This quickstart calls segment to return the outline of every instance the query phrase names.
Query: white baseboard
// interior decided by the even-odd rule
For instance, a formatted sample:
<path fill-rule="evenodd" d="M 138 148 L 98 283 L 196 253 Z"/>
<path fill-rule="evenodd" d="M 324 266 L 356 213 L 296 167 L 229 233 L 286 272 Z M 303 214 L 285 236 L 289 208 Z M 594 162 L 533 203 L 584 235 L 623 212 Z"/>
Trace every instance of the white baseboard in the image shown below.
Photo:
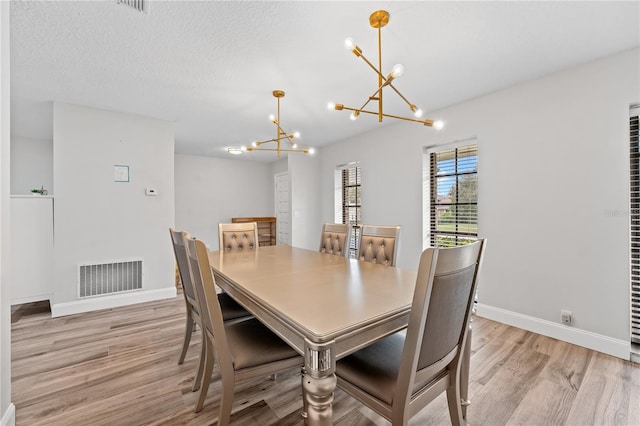
<path fill-rule="evenodd" d="M 51 292 L 50 294 L 46 294 L 34 296 L 21 297 L 13 298 L 11 300 L 11 305 L 17 305 L 35 302 L 41 301 L 50 300 L 52 299 L 53 295 Z"/>
<path fill-rule="evenodd" d="M 478 316 L 530 331 L 603 353 L 627 360 L 631 359 L 631 346 L 630 341 L 621 340 L 598 334 L 557 323 L 490 306 L 481 304 L 477 304 L 476 311 Z"/>
<path fill-rule="evenodd" d="M 1 420 L 0 421 L 0 426 L 15 426 L 15 405 L 11 402 L 9 406 L 7 409 L 4 413 Z"/>
<path fill-rule="evenodd" d="M 172 298 L 177 295 L 176 287 L 172 286 L 167 288 L 143 291 L 130 292 L 126 293 L 108 296 L 77 300 L 70 302 L 51 304 L 51 309 L 52 317 L 57 317 L 105 309 L 152 301 Z"/>

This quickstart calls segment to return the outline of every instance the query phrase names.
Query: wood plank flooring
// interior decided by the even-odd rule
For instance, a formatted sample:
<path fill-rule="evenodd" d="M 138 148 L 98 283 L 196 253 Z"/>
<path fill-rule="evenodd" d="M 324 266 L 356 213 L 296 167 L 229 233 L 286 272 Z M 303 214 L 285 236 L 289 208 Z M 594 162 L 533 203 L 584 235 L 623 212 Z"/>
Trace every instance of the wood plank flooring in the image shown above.
<path fill-rule="evenodd" d="M 198 394 L 191 392 L 200 346 L 200 331 L 195 332 L 184 365 L 177 364 L 184 331 L 185 312 L 182 294 L 174 299 L 52 319 L 46 303 L 22 305 L 12 311 L 12 400 L 15 404 L 17 425 L 116 425 L 216 425 L 220 390 L 219 382 L 212 383 L 204 410 L 197 414 L 192 411 Z M 475 318 L 472 348 L 470 395 L 472 403 L 467 412 L 470 425 L 640 425 L 640 365 L 485 319 Z M 235 394 L 232 424 L 245 426 L 302 425 L 301 412 L 300 372 L 290 371 L 279 375 L 273 380 L 266 378 L 239 385 Z M 386 421 L 338 389 L 334 401 L 335 425 L 352 426 L 389 425 Z M 445 396 L 441 396 L 411 420 L 411 425 L 450 425 Z"/>

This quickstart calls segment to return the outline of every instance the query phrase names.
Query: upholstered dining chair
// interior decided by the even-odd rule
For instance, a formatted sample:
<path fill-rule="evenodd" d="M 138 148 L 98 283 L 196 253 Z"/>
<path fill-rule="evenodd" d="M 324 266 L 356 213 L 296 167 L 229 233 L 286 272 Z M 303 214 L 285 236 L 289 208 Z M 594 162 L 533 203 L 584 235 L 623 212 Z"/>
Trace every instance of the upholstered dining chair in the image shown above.
<path fill-rule="evenodd" d="M 245 223 L 219 223 L 218 227 L 219 231 L 219 250 L 223 251 L 236 250 L 251 250 L 255 249 L 259 246 L 257 222 L 247 222 Z"/>
<path fill-rule="evenodd" d="M 443 392 L 446 391 L 450 417 L 453 425 L 464 424 L 460 391 L 460 371 L 480 265 L 482 260 L 485 243 L 482 239 L 469 245 L 452 248 L 427 248 L 421 256 L 406 336 L 401 332 L 391 335 L 336 362 L 337 386 L 391 422 L 395 426 L 408 424 L 409 419 Z"/>
<path fill-rule="evenodd" d="M 350 238 L 351 225 L 347 224 L 324 223 L 322 228 L 320 245 L 319 250 L 321 252 L 341 256 L 348 256 L 348 249 Z"/>
<path fill-rule="evenodd" d="M 215 291 L 215 281 L 209 262 L 207 248 L 201 240 L 188 240 L 188 254 L 190 268 L 201 309 L 201 317 L 203 324 L 203 342 L 207 345 L 205 366 L 199 396 L 195 409 L 196 413 L 201 410 L 207 395 L 215 360 L 217 359 L 222 387 L 218 425 L 228 425 L 230 420 L 235 383 L 269 375 L 292 368 L 300 368 L 303 364 L 303 358 L 275 334 L 255 318 L 235 323 L 225 323 Z M 215 353 L 213 343 L 215 337 Z"/>
<path fill-rule="evenodd" d="M 364 261 L 382 264 L 388 266 L 396 266 L 396 258 L 399 242 L 400 230 L 401 226 L 386 226 L 362 225 L 358 254 L 358 259 Z"/>
<path fill-rule="evenodd" d="M 177 364 L 183 364 L 196 323 L 202 331 L 203 329 L 199 301 L 193 285 L 189 269 L 188 260 L 186 249 L 186 241 L 191 239 L 190 235 L 186 232 L 177 231 L 170 228 L 170 234 L 180 277 L 182 284 L 186 310 L 186 324 L 183 345 L 179 359 Z M 238 321 L 250 318 L 251 314 L 247 311 L 227 294 L 221 292 L 218 297 L 223 317 L 225 321 Z M 205 356 L 204 352 L 207 347 L 202 343 L 199 363 L 192 390 L 195 391 L 199 388 L 205 360 Z"/>

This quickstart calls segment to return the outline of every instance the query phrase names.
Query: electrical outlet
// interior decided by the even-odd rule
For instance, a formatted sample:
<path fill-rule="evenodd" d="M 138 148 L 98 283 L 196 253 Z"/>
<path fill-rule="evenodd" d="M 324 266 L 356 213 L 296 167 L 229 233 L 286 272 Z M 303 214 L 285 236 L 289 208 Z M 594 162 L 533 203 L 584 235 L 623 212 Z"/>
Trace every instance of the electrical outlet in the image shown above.
<path fill-rule="evenodd" d="M 561 310 L 561 320 L 563 324 L 568 325 L 572 325 L 572 312 L 567 310 Z"/>

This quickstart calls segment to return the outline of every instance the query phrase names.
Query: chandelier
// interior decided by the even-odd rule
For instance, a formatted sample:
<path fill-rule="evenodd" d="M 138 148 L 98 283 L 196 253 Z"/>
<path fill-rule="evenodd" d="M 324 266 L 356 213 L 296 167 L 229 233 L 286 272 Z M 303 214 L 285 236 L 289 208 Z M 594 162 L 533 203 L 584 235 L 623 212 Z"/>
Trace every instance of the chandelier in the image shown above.
<path fill-rule="evenodd" d="M 393 81 L 403 73 L 404 69 L 402 65 L 398 64 L 394 66 L 389 74 L 385 76 L 382 72 L 381 39 L 381 28 L 387 25 L 389 21 L 389 13 L 384 10 L 379 10 L 372 13 L 369 18 L 370 25 L 378 30 L 378 68 L 364 56 L 361 50 L 350 37 L 345 40 L 345 48 L 351 50 L 354 55 L 363 59 L 366 64 L 378 75 L 378 82 L 377 89 L 368 98 L 361 107 L 357 108 L 348 107 L 342 104 L 329 103 L 328 108 L 338 110 L 345 110 L 352 111 L 350 119 L 355 121 L 361 113 L 377 115 L 379 123 L 383 121 L 383 117 L 393 118 L 421 123 L 427 126 L 431 126 L 439 130 L 443 127 L 443 122 L 430 120 L 421 118 L 423 113 L 422 110 L 412 103 L 394 86 Z M 390 87 L 408 106 L 413 113 L 414 117 L 404 117 L 396 115 L 387 114 L 383 112 L 383 88 Z M 364 108 L 372 101 L 377 101 L 378 105 L 377 111 L 365 110 Z"/>
<path fill-rule="evenodd" d="M 252 146 L 246 148 L 247 151 L 277 151 L 278 158 L 282 152 L 300 152 L 313 154 L 313 148 L 297 148 L 297 144 L 294 140 L 300 138 L 300 133 L 296 132 L 289 134 L 283 130 L 280 124 L 280 99 L 285 96 L 285 92 L 281 90 L 274 90 L 273 95 L 277 100 L 277 117 L 272 115 L 268 118 L 276 125 L 277 131 L 277 135 L 275 138 L 263 141 L 253 142 Z M 267 147 L 259 147 L 264 144 L 273 143 L 277 143 L 275 148 Z M 288 148 L 281 148 L 281 140 L 288 142 L 289 146 Z"/>

